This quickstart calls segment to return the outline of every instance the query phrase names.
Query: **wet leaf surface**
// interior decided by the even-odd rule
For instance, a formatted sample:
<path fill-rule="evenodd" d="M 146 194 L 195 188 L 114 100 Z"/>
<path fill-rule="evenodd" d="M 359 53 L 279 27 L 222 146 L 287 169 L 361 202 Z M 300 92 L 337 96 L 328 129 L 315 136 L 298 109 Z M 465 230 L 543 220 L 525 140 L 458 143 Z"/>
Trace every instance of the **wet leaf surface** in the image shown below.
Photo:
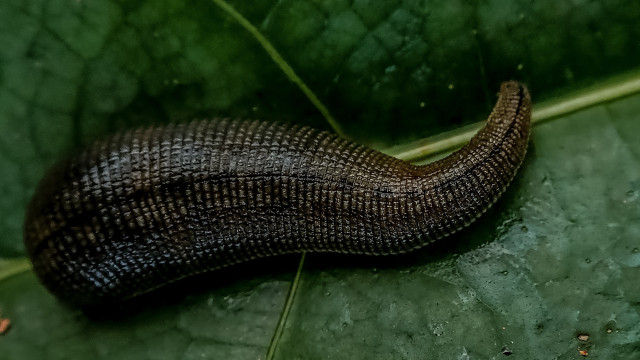
<path fill-rule="evenodd" d="M 298 122 L 329 129 L 325 118 L 246 30 L 214 2 L 186 3 L 172 0 L 124 1 L 11 0 L 0 3 L 0 212 L 0 259 L 0 295 L 0 318 L 11 320 L 11 327 L 0 339 L 2 359 L 177 359 L 264 359 L 271 345 L 275 359 L 374 359 L 407 358 L 448 359 L 503 358 L 506 352 L 523 359 L 581 359 L 579 349 L 596 358 L 638 359 L 640 331 L 640 95 L 636 95 L 553 119 L 536 127 L 526 163 L 503 199 L 476 223 L 459 234 L 412 254 L 384 259 L 308 254 L 281 336 L 273 340 L 299 260 L 296 256 L 265 260 L 190 279 L 116 309 L 77 310 L 65 306 L 49 295 L 25 267 L 21 228 L 25 205 L 44 170 L 58 159 L 104 134 L 142 124 L 185 121 L 195 117 L 227 116 Z M 637 67 L 640 4 L 590 1 L 579 3 L 489 1 L 480 3 L 391 1 L 301 1 L 231 2 L 274 46 L 353 139 L 380 146 L 407 141 L 480 120 L 487 115 L 499 83 L 511 77 L 528 83 L 537 102 Z"/>

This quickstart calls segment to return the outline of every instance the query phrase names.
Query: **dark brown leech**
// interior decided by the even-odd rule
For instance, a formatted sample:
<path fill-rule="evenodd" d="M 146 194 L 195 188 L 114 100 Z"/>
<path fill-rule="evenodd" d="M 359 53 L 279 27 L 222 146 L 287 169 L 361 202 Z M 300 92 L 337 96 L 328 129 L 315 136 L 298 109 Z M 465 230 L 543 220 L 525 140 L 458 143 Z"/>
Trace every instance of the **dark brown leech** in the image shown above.
<path fill-rule="evenodd" d="M 213 120 L 135 130 L 118 134 L 93 146 L 51 170 L 41 182 L 29 206 L 24 230 L 26 247 L 36 273 L 47 288 L 62 299 L 81 305 L 117 302 L 184 277 L 260 257 L 303 251 L 326 251 L 359 254 L 395 254 L 413 250 L 465 227 L 488 209 L 504 191 L 524 158 L 529 138 L 531 103 L 527 89 L 513 81 L 502 84 L 498 101 L 485 126 L 465 147 L 444 159 L 425 166 L 416 166 L 342 139 L 332 134 L 305 127 L 289 126 L 258 121 Z"/>

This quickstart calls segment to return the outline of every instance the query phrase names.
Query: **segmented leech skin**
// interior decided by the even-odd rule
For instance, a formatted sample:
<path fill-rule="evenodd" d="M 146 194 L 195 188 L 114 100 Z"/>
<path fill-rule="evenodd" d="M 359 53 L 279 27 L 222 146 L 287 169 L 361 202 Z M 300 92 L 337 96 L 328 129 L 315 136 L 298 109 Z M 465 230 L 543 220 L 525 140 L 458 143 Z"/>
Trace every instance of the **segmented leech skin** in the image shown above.
<path fill-rule="evenodd" d="M 49 290 L 63 300 L 82 306 L 116 303 L 187 276 L 266 256 L 303 251 L 315 251 L 381 255 L 408 252 L 442 238 L 468 225 L 487 210 L 505 190 L 524 158 L 530 133 L 531 101 L 527 89 L 515 81 L 502 84 L 498 101 L 485 126 L 462 149 L 439 161 L 423 166 L 417 166 L 350 142 L 330 133 L 303 126 L 277 124 L 259 121 L 209 120 L 139 129 L 118 134 L 95 144 L 52 169 L 40 183 L 28 208 L 24 230 L 24 240 L 36 274 Z"/>

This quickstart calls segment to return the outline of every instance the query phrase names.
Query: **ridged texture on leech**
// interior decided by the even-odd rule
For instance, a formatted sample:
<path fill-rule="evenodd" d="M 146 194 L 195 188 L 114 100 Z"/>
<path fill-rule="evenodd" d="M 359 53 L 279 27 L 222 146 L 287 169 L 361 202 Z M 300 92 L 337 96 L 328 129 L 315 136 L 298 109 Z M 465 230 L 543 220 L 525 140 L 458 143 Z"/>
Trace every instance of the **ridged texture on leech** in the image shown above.
<path fill-rule="evenodd" d="M 530 130 L 531 101 L 527 89 L 513 81 L 502 84 L 498 101 L 485 126 L 466 146 L 442 160 L 423 166 L 416 166 L 342 139 L 334 134 L 302 126 L 224 119 L 195 121 L 188 124 L 159 126 L 123 132 L 95 144 L 52 169 L 41 182 L 29 206 L 24 229 L 27 250 L 39 278 L 50 291 L 64 300 L 80 305 L 91 305 L 117 302 L 188 276 L 260 257 L 303 251 L 317 251 L 380 255 L 401 253 L 415 249 L 446 236 L 468 225 L 487 210 L 505 190 L 525 156 Z"/>

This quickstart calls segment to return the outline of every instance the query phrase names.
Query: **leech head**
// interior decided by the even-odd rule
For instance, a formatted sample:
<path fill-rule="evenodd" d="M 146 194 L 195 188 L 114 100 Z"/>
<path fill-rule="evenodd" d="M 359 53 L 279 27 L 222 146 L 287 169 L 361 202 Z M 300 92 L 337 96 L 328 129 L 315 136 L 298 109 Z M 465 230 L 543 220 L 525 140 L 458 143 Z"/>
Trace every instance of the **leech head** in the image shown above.
<path fill-rule="evenodd" d="M 509 128 L 515 121 L 520 119 L 524 114 L 529 112 L 531 107 L 531 99 L 528 91 L 525 86 L 513 81 L 509 81 L 502 83 L 499 95 L 499 98 L 493 110 L 488 119 L 488 124 L 504 128 Z"/>
<path fill-rule="evenodd" d="M 529 139 L 531 108 L 531 98 L 529 92 L 525 86 L 514 81 L 507 81 L 502 84 L 497 102 L 487 121 L 487 125 L 479 133 L 478 141 L 487 141 L 495 145 L 502 143 L 508 138 L 521 144 L 526 148 Z"/>

